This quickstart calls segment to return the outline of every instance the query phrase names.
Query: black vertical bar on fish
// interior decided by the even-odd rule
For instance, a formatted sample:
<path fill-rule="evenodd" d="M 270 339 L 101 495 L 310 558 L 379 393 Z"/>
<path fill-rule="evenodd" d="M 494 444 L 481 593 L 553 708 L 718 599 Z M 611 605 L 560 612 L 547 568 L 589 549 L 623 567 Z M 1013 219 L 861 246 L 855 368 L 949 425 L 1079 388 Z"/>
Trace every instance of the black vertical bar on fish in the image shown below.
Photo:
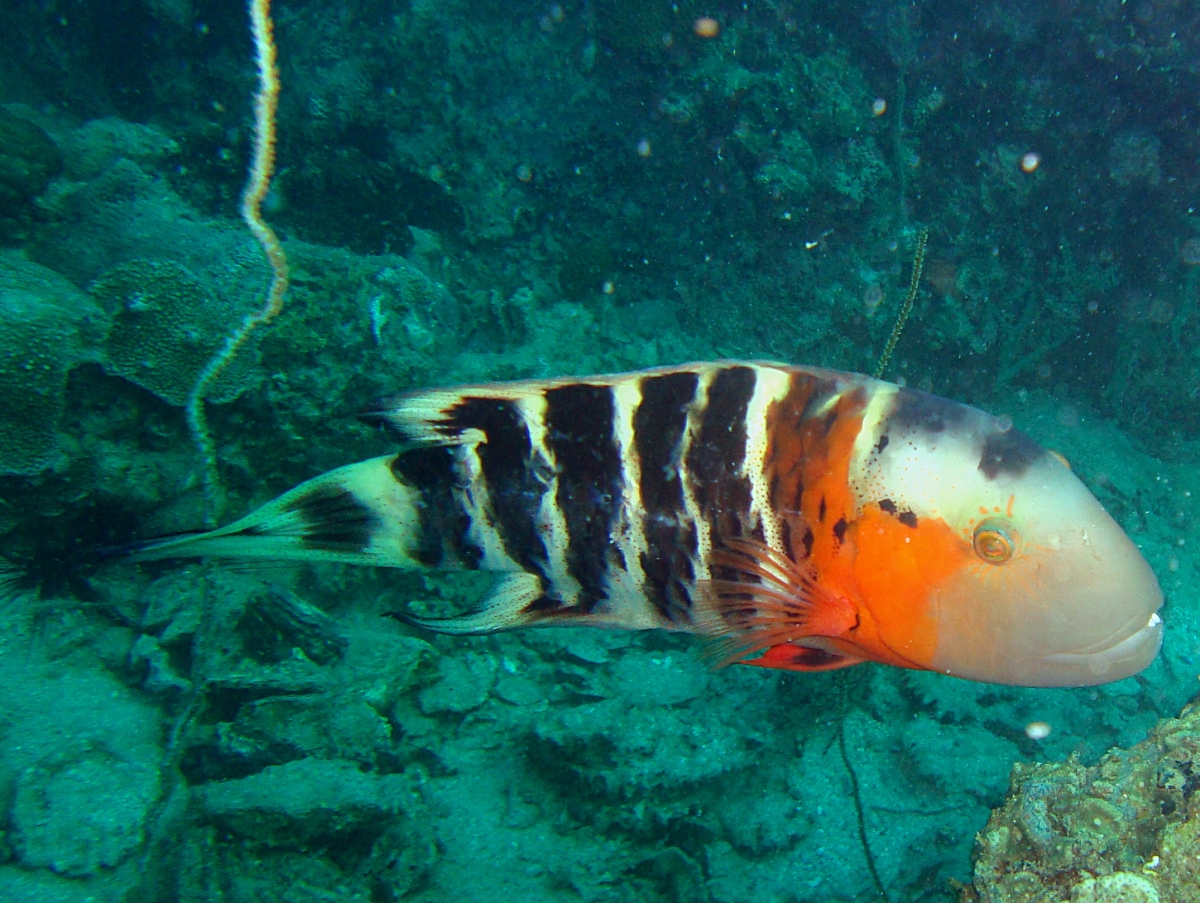
<path fill-rule="evenodd" d="M 574 383 L 546 391 L 546 443 L 556 464 L 558 477 L 556 500 L 565 520 L 569 539 L 566 557 L 568 571 L 579 583 L 582 589 L 579 607 L 583 613 L 590 611 L 607 596 L 605 579 L 609 563 L 608 548 L 623 496 L 623 474 L 621 456 L 615 433 L 615 404 L 612 387 Z"/>
<path fill-rule="evenodd" d="M 457 431 L 480 430 L 487 439 L 476 447 L 481 467 L 490 496 L 494 523 L 508 556 L 523 568 L 546 579 L 547 554 L 543 538 L 538 528 L 538 517 L 542 499 L 549 486 L 549 466 L 539 455 L 535 458 L 528 428 L 516 403 L 512 400 L 467 397 L 447 412 L 447 425 Z"/>
<path fill-rule="evenodd" d="M 699 375 L 691 370 L 644 377 L 640 384 L 641 400 L 633 416 L 634 451 L 640 465 L 639 492 L 644 515 L 643 528 L 646 544 L 640 560 L 647 596 L 661 615 L 669 621 L 674 621 L 690 607 L 691 599 L 687 588 L 694 579 L 693 558 L 696 552 L 696 534 L 693 526 L 685 522 L 683 485 L 680 471 L 679 452 L 688 421 L 688 412 L 695 399 L 699 383 Z"/>
<path fill-rule="evenodd" d="M 746 419 L 757 381 L 756 373 L 751 367 L 736 366 L 720 370 L 710 383 L 696 434 L 687 456 L 687 475 L 701 511 L 711 523 L 714 535 L 718 535 L 722 521 L 728 526 L 740 527 L 747 522 L 752 497 L 750 479 L 740 473 L 745 462 L 747 433 Z M 731 525 L 728 518 L 737 518 Z"/>
<path fill-rule="evenodd" d="M 419 531 L 416 548 L 407 551 L 418 561 L 429 567 L 444 566 L 447 553 L 453 557 L 453 564 L 469 568 L 478 568 L 482 562 L 483 550 L 469 540 L 470 519 L 456 493 L 458 482 L 453 450 L 446 447 L 415 447 L 399 454 L 391 465 L 391 473 L 399 481 L 418 490 L 420 497 L 418 504 Z"/>

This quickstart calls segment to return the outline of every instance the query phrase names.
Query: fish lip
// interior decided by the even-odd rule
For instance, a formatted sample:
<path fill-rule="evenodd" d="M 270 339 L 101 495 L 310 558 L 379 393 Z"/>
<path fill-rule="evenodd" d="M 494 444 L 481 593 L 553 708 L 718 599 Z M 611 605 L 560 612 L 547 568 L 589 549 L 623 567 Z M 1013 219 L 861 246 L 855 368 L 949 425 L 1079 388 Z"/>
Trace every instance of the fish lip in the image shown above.
<path fill-rule="evenodd" d="M 1137 615 L 1106 639 L 1084 648 L 1047 656 L 1048 660 L 1056 662 L 1068 662 L 1083 658 L 1113 664 L 1130 661 L 1145 661 L 1138 671 L 1147 666 L 1156 657 L 1162 641 L 1164 623 L 1156 608 L 1148 617 L 1144 614 Z M 1153 644 L 1152 654 L 1145 656 Z"/>

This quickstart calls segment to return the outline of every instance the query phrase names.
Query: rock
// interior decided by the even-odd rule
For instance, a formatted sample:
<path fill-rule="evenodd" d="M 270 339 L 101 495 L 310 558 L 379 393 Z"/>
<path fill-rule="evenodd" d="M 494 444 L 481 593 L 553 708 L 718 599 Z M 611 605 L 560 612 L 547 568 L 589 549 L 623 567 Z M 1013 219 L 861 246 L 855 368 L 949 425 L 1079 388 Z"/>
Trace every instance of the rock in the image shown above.
<path fill-rule="evenodd" d="M 678 653 L 660 653 L 636 652 L 624 655 L 614 663 L 612 670 L 612 688 L 618 696 L 635 705 L 659 706 L 679 704 L 700 696 L 708 687 L 709 671 L 692 656 Z"/>
<path fill-rule="evenodd" d="M 468 654 L 462 657 L 452 656 L 444 657 L 438 663 L 438 679 L 436 683 L 421 690 L 417 698 L 421 711 L 426 714 L 445 713 L 464 713 L 481 706 L 487 697 L 495 680 L 496 664 L 490 656 L 479 654 Z"/>
<path fill-rule="evenodd" d="M 584 635 L 570 641 L 566 648 L 569 654 L 580 661 L 589 664 L 603 664 L 610 660 L 609 650 L 601 643 L 597 637 L 589 635 Z"/>
<path fill-rule="evenodd" d="M 498 681 L 495 694 L 505 701 L 513 705 L 520 706 L 534 705 L 545 700 L 547 696 L 540 687 L 533 681 L 519 675 L 505 675 Z"/>
<path fill-rule="evenodd" d="M 160 792 L 157 774 L 143 766 L 124 759 L 99 744 L 51 755 L 27 770 L 19 777 L 11 814 L 15 846 L 20 860 L 27 866 L 48 868 L 60 874 L 78 878 L 94 876 L 103 869 L 114 867 L 143 843 L 147 817 Z"/>
<path fill-rule="evenodd" d="M 339 835 L 348 835 L 361 828 L 384 825 L 404 812 L 409 781 L 402 776 L 365 773 L 353 762 L 307 758 L 268 767 L 251 777 L 214 783 L 199 788 L 197 793 L 203 815 L 223 829 L 238 835 L 255 844 L 267 847 L 299 847 Z"/>

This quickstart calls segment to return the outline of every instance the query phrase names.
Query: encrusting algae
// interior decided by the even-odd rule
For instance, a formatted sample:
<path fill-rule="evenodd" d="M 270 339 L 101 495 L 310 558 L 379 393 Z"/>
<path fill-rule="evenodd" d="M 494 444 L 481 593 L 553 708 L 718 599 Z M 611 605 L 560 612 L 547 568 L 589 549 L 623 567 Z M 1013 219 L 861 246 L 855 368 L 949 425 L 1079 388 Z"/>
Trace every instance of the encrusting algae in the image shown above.
<path fill-rule="evenodd" d="M 1200 743 L 1200 702 L 1198 698 L 1175 719 L 1164 719 L 1135 747 L 1111 750 L 1097 765 L 1089 768 L 1072 759 L 1068 762 L 1013 766 L 1011 792 L 1003 807 L 994 811 L 985 829 L 979 834 L 973 885 L 962 889 L 961 903 L 1195 903 L 1200 900 Z"/>

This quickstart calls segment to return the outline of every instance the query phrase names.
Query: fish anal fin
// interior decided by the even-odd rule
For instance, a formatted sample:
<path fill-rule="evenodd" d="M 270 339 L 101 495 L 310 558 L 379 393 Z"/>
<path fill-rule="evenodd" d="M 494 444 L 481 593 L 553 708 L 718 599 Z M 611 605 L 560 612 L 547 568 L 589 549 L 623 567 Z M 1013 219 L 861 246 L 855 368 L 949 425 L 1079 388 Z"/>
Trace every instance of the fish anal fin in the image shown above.
<path fill-rule="evenodd" d="M 715 579 L 700 583 L 696 619 L 699 632 L 715 640 L 713 651 L 722 664 L 741 662 L 760 664 L 759 659 L 749 660 L 761 651 L 789 645 L 808 638 L 838 637 L 857 625 L 858 615 L 853 603 L 820 581 L 817 572 L 807 560 L 797 560 L 755 539 L 727 539 L 710 555 L 710 566 Z"/>
<path fill-rule="evenodd" d="M 437 633 L 452 635 L 468 635 L 489 634 L 533 625 L 546 618 L 547 612 L 540 609 L 538 604 L 543 597 L 544 588 L 541 580 L 537 575 L 525 572 L 504 574 L 476 610 L 458 616 L 446 618 L 426 618 L 403 612 L 388 613 L 407 624 Z"/>
<path fill-rule="evenodd" d="M 770 647 L 761 655 L 751 660 L 738 660 L 739 664 L 782 670 L 809 672 L 834 670 L 859 664 L 864 660 L 833 652 L 822 648 L 803 646 L 788 643 Z"/>

